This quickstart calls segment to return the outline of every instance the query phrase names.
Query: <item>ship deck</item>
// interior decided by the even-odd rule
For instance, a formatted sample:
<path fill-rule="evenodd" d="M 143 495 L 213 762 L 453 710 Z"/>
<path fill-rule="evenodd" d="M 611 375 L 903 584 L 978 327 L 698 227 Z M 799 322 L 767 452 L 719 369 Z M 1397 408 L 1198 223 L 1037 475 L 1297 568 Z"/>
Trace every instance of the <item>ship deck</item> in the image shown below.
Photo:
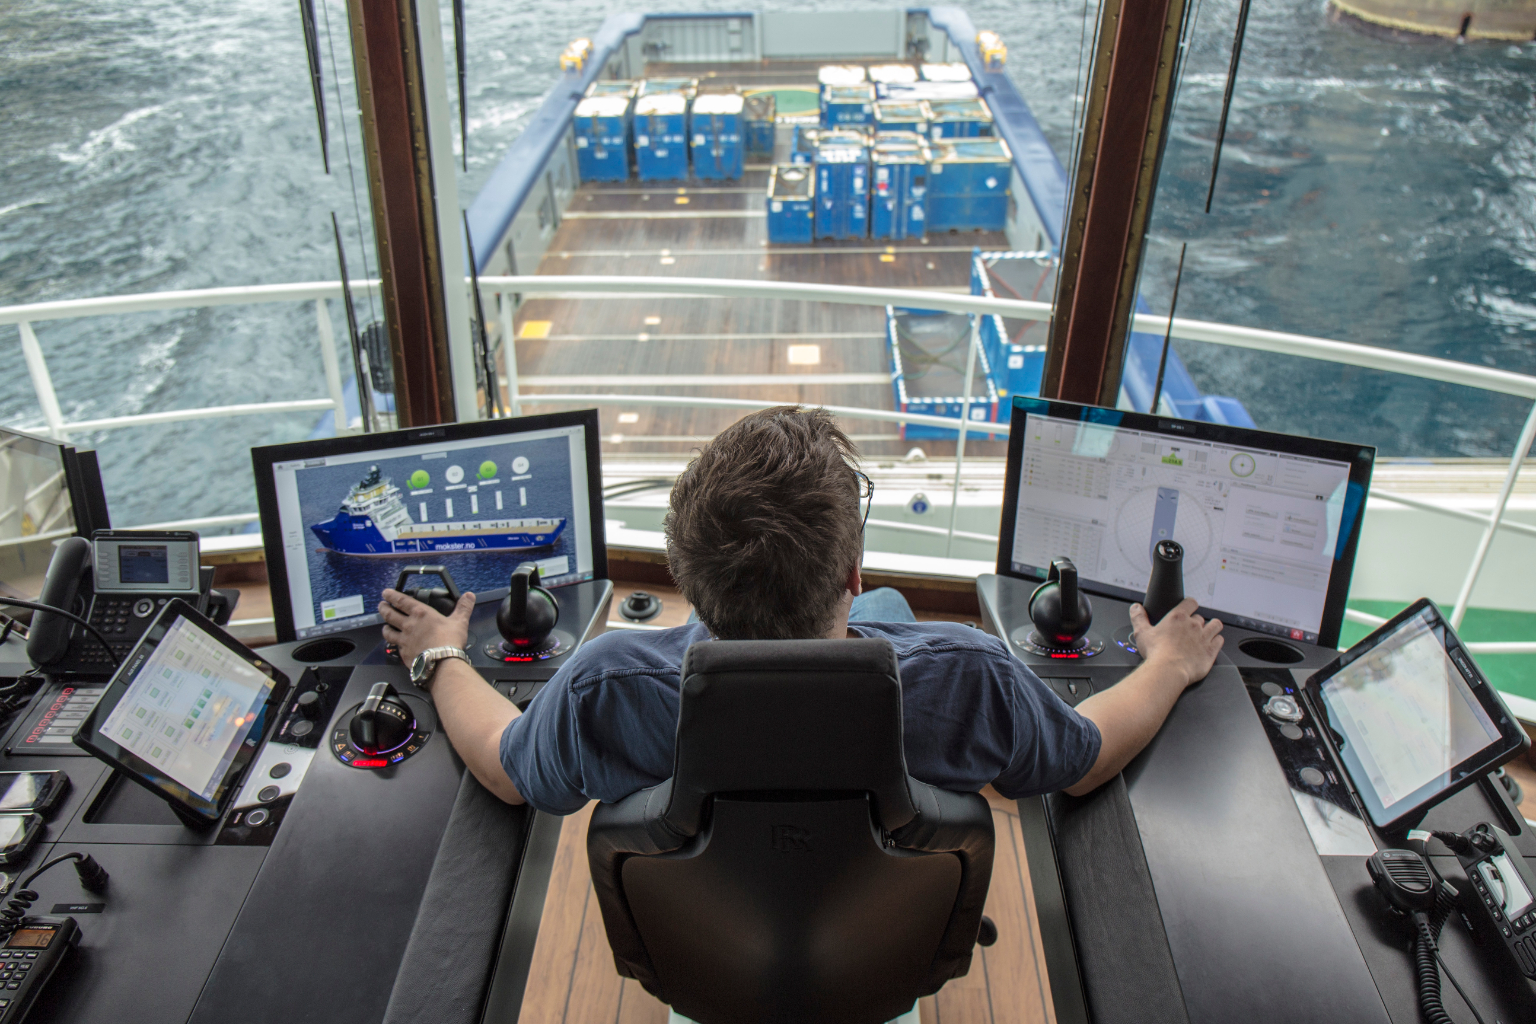
<path fill-rule="evenodd" d="M 882 308 L 767 300 L 573 295 L 526 299 L 514 322 L 520 390 L 706 397 L 895 409 Z M 578 188 L 536 270 L 540 275 L 633 275 L 663 277 L 712 277 L 969 292 L 969 260 L 974 249 L 1007 250 L 1007 238 L 1000 232 L 948 232 L 920 240 L 851 240 L 794 246 L 768 244 L 765 197 L 770 164 L 749 164 L 739 181 L 584 183 Z M 689 450 L 741 415 L 739 411 L 637 404 L 632 408 L 602 407 L 604 455 L 678 454 Z M 700 77 L 703 89 L 723 85 L 815 88 L 817 62 L 767 62 L 748 71 L 729 65 L 650 65 L 648 76 L 690 75 Z M 849 417 L 843 424 L 868 457 L 900 456 L 916 444 L 932 457 L 953 454 L 954 441 L 902 441 L 895 423 Z M 968 455 L 1001 455 L 1006 443 L 973 438 L 967 440 Z M 790 363 L 790 346 L 817 345 L 816 363 Z M 789 128 L 779 126 L 779 155 L 788 153 Z M 540 403 L 531 412 L 562 407 Z"/>

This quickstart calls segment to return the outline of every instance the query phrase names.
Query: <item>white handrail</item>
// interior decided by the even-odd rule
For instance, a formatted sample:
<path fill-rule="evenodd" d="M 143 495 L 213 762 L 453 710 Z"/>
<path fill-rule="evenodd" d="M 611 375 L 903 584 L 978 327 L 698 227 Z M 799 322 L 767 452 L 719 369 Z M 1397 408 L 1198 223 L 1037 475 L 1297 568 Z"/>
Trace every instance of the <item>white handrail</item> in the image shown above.
<path fill-rule="evenodd" d="M 995 314 L 1013 319 L 1048 320 L 1052 312 L 1050 303 L 911 289 L 875 288 L 791 282 L 679 277 L 637 277 L 578 275 L 526 275 L 480 277 L 482 293 L 510 291 L 525 295 L 567 293 L 732 298 L 774 297 L 779 299 L 879 306 L 893 305 L 965 313 Z M 1536 401 L 1536 376 L 1366 345 L 1234 325 L 1174 318 L 1171 333 L 1179 338 L 1360 366 L 1514 395 Z M 176 291 L 57 301 L 0 307 L 0 324 L 182 308 L 341 298 L 340 281 Z M 1168 318 L 1139 313 L 1134 319 L 1135 330 L 1161 334 L 1168 330 Z M 379 289 L 377 278 L 349 282 L 354 293 Z"/>

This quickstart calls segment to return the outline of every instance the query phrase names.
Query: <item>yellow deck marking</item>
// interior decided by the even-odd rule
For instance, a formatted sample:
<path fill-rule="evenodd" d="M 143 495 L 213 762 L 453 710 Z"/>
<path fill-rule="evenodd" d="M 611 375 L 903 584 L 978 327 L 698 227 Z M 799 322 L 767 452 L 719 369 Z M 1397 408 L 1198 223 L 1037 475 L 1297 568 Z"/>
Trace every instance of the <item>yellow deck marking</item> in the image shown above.
<path fill-rule="evenodd" d="M 618 416 L 618 422 L 621 424 L 633 424 L 638 423 L 639 417 L 637 412 L 621 412 Z"/>
<path fill-rule="evenodd" d="M 820 346 L 815 344 L 788 345 L 787 354 L 788 362 L 792 365 L 819 365 L 821 361 Z"/>
<path fill-rule="evenodd" d="M 646 326 L 658 326 L 661 322 L 661 317 L 658 315 L 652 315 L 645 317 L 644 322 Z"/>
<path fill-rule="evenodd" d="M 892 254 L 886 253 L 879 256 L 880 262 L 887 263 L 893 263 L 896 257 Z"/>
<path fill-rule="evenodd" d="M 552 326 L 552 322 L 547 320 L 533 320 L 524 322 L 519 333 L 519 339 L 544 339 L 549 336 Z"/>

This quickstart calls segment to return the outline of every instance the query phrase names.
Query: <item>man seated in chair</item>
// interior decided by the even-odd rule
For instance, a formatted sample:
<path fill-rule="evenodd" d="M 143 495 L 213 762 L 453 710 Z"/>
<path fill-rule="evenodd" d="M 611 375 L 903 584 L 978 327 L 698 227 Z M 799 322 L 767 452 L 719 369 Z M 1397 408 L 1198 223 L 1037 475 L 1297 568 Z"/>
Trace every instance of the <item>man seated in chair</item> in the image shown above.
<path fill-rule="evenodd" d="M 902 595 L 889 588 L 862 594 L 863 521 L 856 449 L 825 410 L 785 406 L 747 415 L 707 444 L 673 485 L 666 527 L 670 571 L 699 620 L 673 629 L 608 632 L 582 645 L 522 713 L 462 660 L 442 659 L 427 684 L 452 745 L 481 783 L 502 799 L 563 816 L 593 800 L 612 802 L 671 778 L 680 698 L 680 666 L 690 645 L 715 639 L 886 638 L 896 651 L 902 690 L 907 773 L 941 789 L 974 793 L 991 783 L 1004 797 L 1017 798 L 1061 790 L 1081 796 L 1115 776 L 1152 739 L 1183 689 L 1207 675 L 1223 643 L 1219 620 L 1204 621 L 1189 598 L 1153 627 L 1138 604 L 1130 612 L 1144 663 L 1113 688 L 1091 695 L 1074 709 L 1008 652 L 1004 641 L 958 622 L 916 622 Z M 451 617 L 394 590 L 383 592 L 384 638 L 399 645 L 406 664 L 427 647 L 464 647 L 474 594 L 465 594 Z"/>

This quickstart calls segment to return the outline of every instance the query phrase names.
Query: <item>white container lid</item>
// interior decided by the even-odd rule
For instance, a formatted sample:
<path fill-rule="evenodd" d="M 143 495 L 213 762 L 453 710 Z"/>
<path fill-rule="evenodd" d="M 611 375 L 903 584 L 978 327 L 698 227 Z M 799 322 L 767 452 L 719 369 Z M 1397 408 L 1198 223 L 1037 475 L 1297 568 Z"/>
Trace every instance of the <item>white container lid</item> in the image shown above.
<path fill-rule="evenodd" d="M 925 81 L 909 84 L 896 84 L 882 85 L 879 90 L 882 98 L 893 99 L 930 100 L 975 99 L 980 95 L 975 82 L 929 82 Z"/>
<path fill-rule="evenodd" d="M 642 96 L 636 101 L 635 112 L 636 116 L 682 114 L 686 111 L 688 100 L 686 96 L 680 93 L 654 93 Z"/>
<path fill-rule="evenodd" d="M 891 64 L 889 65 L 876 65 L 868 68 L 868 76 L 871 81 L 878 83 L 912 83 L 918 80 L 918 70 L 909 64 Z"/>
<path fill-rule="evenodd" d="M 922 65 L 922 76 L 925 80 L 935 82 L 969 82 L 973 80 L 968 66 L 962 62 L 931 64 L 926 63 Z"/>
<path fill-rule="evenodd" d="M 740 94 L 729 93 L 703 94 L 696 97 L 692 104 L 692 113 L 697 114 L 715 115 L 720 114 L 739 114 L 743 111 L 744 99 Z"/>
<path fill-rule="evenodd" d="M 627 96 L 611 95 L 596 95 L 581 100 L 575 110 L 575 118 L 603 117 L 622 117 L 627 114 L 630 102 Z"/>
<path fill-rule="evenodd" d="M 857 65 L 825 65 L 818 70 L 818 82 L 823 85 L 851 85 L 862 84 L 867 80 L 865 68 Z"/>

